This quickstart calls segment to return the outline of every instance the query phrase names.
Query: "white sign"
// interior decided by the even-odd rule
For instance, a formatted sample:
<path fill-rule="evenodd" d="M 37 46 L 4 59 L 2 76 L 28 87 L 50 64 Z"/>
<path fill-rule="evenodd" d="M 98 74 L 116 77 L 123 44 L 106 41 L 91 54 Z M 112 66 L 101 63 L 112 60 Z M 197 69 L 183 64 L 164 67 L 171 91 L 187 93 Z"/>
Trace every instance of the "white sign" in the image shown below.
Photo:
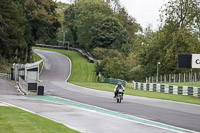
<path fill-rule="evenodd" d="M 192 54 L 192 68 L 200 68 L 200 54 Z"/>

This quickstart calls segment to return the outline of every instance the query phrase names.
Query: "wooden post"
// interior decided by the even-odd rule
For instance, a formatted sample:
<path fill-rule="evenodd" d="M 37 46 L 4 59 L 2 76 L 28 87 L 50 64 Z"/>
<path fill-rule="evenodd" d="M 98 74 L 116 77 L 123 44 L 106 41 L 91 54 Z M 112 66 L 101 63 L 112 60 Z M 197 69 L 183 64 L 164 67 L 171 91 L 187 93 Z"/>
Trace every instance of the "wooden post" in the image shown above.
<path fill-rule="evenodd" d="M 179 72 L 179 84 L 181 81 L 181 74 Z"/>
<path fill-rule="evenodd" d="M 166 75 L 164 75 L 164 83 L 166 83 Z"/>
<path fill-rule="evenodd" d="M 183 76 L 184 80 L 184 84 L 185 82 L 185 77 L 186 79 L 185 74 L 184 72 L 184 78 Z"/>
<path fill-rule="evenodd" d="M 162 83 L 162 75 L 160 75 L 160 83 Z"/>

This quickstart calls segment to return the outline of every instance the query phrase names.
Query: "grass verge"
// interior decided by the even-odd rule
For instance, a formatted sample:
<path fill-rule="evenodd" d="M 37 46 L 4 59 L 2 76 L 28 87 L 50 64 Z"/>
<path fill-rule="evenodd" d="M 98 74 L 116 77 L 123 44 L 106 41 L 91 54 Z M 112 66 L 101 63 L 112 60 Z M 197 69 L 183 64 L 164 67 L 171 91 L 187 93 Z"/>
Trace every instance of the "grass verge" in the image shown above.
<path fill-rule="evenodd" d="M 200 87 L 200 82 L 191 82 L 179 83 L 175 82 L 177 83 L 163 83 L 165 84 L 172 85 L 183 86 L 187 86 Z"/>
<path fill-rule="evenodd" d="M 42 60 L 42 58 L 38 55 L 35 53 L 33 53 L 34 62 Z M 40 73 L 43 65 L 43 62 L 42 61 L 39 65 L 39 71 Z"/>
<path fill-rule="evenodd" d="M 71 59 L 72 63 L 72 72 L 70 77 L 68 81 L 69 82 L 76 85 L 82 86 L 88 88 L 99 90 L 112 92 L 114 91 L 114 87 L 115 85 L 104 83 L 97 83 L 96 81 L 95 68 L 95 64 L 93 63 L 88 63 L 88 61 L 80 56 L 78 53 L 72 51 L 60 50 L 53 49 L 41 48 L 35 47 L 36 49 L 40 49 L 53 51 L 58 52 L 67 56 Z M 167 100 L 182 102 L 196 104 L 200 104 L 200 98 L 189 96 L 176 95 L 163 93 L 146 91 L 132 89 L 132 83 L 127 83 L 125 94 L 128 95 L 136 96 L 153 98 Z"/>
<path fill-rule="evenodd" d="M 58 123 L 55 122 L 37 115 L 21 110 L 17 108 L 12 107 L 8 107 L 0 106 L 0 132 L 3 133 L 44 133 L 78 133 L 78 132 L 69 128 L 68 128 L 62 124 Z"/>

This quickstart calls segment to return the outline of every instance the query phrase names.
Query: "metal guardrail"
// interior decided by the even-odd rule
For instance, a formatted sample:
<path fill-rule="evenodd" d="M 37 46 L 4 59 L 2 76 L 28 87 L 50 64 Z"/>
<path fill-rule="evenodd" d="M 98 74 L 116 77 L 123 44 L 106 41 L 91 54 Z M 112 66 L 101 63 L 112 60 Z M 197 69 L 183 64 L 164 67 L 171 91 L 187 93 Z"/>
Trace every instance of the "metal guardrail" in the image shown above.
<path fill-rule="evenodd" d="M 60 46 L 50 45 L 40 44 L 36 44 L 36 46 L 41 47 L 49 48 L 58 49 L 63 49 L 67 50 L 67 49 L 71 50 L 76 51 L 79 53 L 91 63 L 94 63 L 94 58 L 88 53 L 87 53 L 84 51 L 80 49 L 71 47 L 68 48 L 67 46 Z"/>

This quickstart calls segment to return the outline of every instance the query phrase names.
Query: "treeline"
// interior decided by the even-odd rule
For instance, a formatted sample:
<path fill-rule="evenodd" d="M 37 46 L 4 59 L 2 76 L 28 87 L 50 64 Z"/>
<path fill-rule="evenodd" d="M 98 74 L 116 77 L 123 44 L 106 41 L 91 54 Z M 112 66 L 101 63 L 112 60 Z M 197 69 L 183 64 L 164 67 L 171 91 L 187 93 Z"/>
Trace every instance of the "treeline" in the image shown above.
<path fill-rule="evenodd" d="M 1 0 L 0 5 L 0 66 L 6 65 L 9 63 L 16 63 L 20 62 L 24 63 L 32 61 L 32 52 L 31 48 L 36 42 L 41 43 L 56 43 L 56 33 L 59 26 L 60 28 L 60 23 L 58 20 L 58 15 L 56 11 L 55 12 L 56 7 L 56 3 L 51 0 Z"/>
<path fill-rule="evenodd" d="M 105 77 L 120 78 L 128 81 L 133 80 L 140 81 L 145 80 L 145 76 L 155 76 L 156 72 L 157 62 L 160 62 L 159 69 L 160 74 L 165 74 L 191 71 L 188 69 L 181 69 L 177 68 L 177 58 L 179 53 L 183 53 L 187 54 L 194 53 L 199 53 L 200 49 L 200 2 L 196 0 L 171 0 L 162 7 L 160 11 L 160 25 L 157 31 L 153 31 L 151 27 L 144 29 L 137 22 L 134 18 L 130 16 L 124 7 L 120 4 L 119 0 L 76 0 L 71 4 L 56 3 L 51 0 L 1 0 L 0 5 L 0 70 L 2 65 L 15 62 L 31 62 L 32 58 L 31 47 L 36 43 L 57 44 L 57 40 L 61 40 L 64 34 L 65 36 L 65 40 L 70 43 L 70 46 L 80 48 L 91 53 L 95 58 L 101 60 L 101 64 L 97 66 L 97 71 L 100 71 Z M 197 68 L 195 71 L 199 71 Z"/>
<path fill-rule="evenodd" d="M 100 71 L 106 77 L 118 78 L 128 80 L 135 80 L 139 81 L 144 80 L 146 76 L 152 76 L 156 75 L 157 62 L 161 63 L 159 66 L 160 74 L 175 73 L 189 71 L 189 69 L 181 69 L 177 68 L 177 58 L 179 53 L 199 53 L 200 49 L 200 7 L 200 3 L 195 0 L 171 0 L 161 8 L 160 15 L 161 25 L 157 31 L 153 31 L 150 26 L 143 30 L 141 26 L 137 23 L 135 19 L 129 15 L 124 7 L 120 5 L 119 0 L 74 0 L 74 3 L 70 5 L 64 13 L 65 21 L 64 21 L 66 33 L 66 38 L 70 43 L 71 46 L 81 48 L 92 53 L 94 57 L 101 60 L 101 64 L 97 67 L 97 71 Z"/>

